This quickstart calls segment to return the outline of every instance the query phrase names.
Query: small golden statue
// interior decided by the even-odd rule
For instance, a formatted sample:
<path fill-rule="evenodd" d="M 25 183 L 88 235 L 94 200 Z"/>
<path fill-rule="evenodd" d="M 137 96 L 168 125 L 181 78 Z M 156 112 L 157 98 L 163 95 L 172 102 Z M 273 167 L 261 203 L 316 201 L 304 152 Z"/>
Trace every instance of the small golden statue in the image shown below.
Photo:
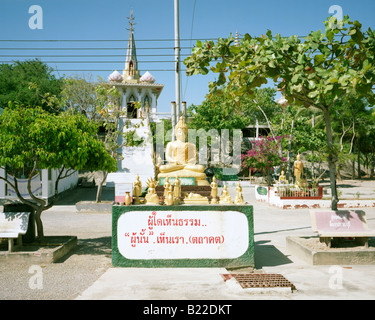
<path fill-rule="evenodd" d="M 235 204 L 239 205 L 244 204 L 246 203 L 243 198 L 242 189 L 241 184 L 240 186 L 240 182 L 238 182 L 236 189 Z"/>
<path fill-rule="evenodd" d="M 156 185 L 157 185 L 156 181 L 152 178 L 147 181 L 148 188 L 147 193 L 145 197 L 145 204 L 159 204 L 159 198 L 156 193 Z"/>
<path fill-rule="evenodd" d="M 139 176 L 137 173 L 136 181 L 134 183 L 133 193 L 134 199 L 134 204 L 136 205 L 140 204 L 140 197 L 142 193 L 142 184 L 140 180 Z"/>
<path fill-rule="evenodd" d="M 218 194 L 218 185 L 216 181 L 216 177 L 214 176 L 213 176 L 211 184 L 211 204 L 217 204 L 218 202 L 217 198 Z"/>
<path fill-rule="evenodd" d="M 297 155 L 297 159 L 294 163 L 294 169 L 295 181 L 297 185 L 299 185 L 301 178 L 301 176 L 303 172 L 303 168 L 304 166 L 301 160 L 299 159 L 301 158 L 299 154 Z"/>
<path fill-rule="evenodd" d="M 228 190 L 227 191 L 227 186 L 225 185 L 221 195 L 220 198 L 220 202 L 218 203 L 223 204 L 233 204 L 233 203 Z"/>
<path fill-rule="evenodd" d="M 172 191 L 168 191 L 167 197 L 164 198 L 164 204 L 169 205 L 173 205 L 174 203 L 174 198 L 173 193 Z"/>
<path fill-rule="evenodd" d="M 209 204 L 208 198 L 196 193 L 192 193 L 192 192 L 187 195 L 185 195 L 184 202 L 184 203 L 189 204 Z"/>
<path fill-rule="evenodd" d="M 165 178 L 164 187 L 164 198 L 167 198 L 169 190 L 170 191 L 172 191 L 172 186 L 170 182 L 169 183 L 169 178 L 167 177 Z"/>
<path fill-rule="evenodd" d="M 179 204 L 181 197 L 181 182 L 178 177 L 176 177 L 173 183 L 173 190 L 174 200 L 175 204 Z"/>
<path fill-rule="evenodd" d="M 285 174 L 283 170 L 282 170 L 280 175 L 279 178 L 279 184 L 286 184 L 287 182 Z"/>

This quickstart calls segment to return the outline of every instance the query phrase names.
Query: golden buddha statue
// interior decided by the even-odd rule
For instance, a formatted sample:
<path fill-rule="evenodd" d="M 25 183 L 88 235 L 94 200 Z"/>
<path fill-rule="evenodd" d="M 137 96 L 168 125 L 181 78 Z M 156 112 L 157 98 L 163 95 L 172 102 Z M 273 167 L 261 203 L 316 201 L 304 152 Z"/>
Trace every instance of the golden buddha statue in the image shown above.
<path fill-rule="evenodd" d="M 221 194 L 219 203 L 222 204 L 233 204 L 232 200 L 226 185 L 224 185 L 224 187 L 222 191 L 222 194 Z"/>
<path fill-rule="evenodd" d="M 240 184 L 240 182 L 238 182 L 236 189 L 235 204 L 240 205 L 244 204 L 246 203 L 243 198 L 242 188 Z"/>
<path fill-rule="evenodd" d="M 138 173 L 137 175 L 135 183 L 134 181 L 133 194 L 134 200 L 134 204 L 140 204 L 140 199 L 139 199 L 142 193 L 142 184 L 140 180 Z"/>
<path fill-rule="evenodd" d="M 287 181 L 284 171 L 282 170 L 280 175 L 279 178 L 278 183 L 281 184 L 286 184 L 287 182 Z"/>
<path fill-rule="evenodd" d="M 188 132 L 188 128 L 182 116 L 180 119 L 175 128 L 176 141 L 169 142 L 166 147 L 165 157 L 168 163 L 164 165 L 160 165 L 158 178 L 167 177 L 194 177 L 197 185 L 209 185 L 204 172 L 204 165 L 196 164 L 197 152 L 196 145 L 189 142 L 185 142 L 186 137 Z"/>
<path fill-rule="evenodd" d="M 304 166 L 302 160 L 301 162 L 301 157 L 298 153 L 297 158 L 297 159 L 294 163 L 294 169 L 295 181 L 297 185 L 300 183 L 302 174 L 303 174 L 303 168 Z"/>
<path fill-rule="evenodd" d="M 157 194 L 156 193 L 156 188 L 157 182 L 152 178 L 150 178 L 147 182 L 148 188 L 147 193 L 145 197 L 145 204 L 159 204 L 159 198 Z"/>

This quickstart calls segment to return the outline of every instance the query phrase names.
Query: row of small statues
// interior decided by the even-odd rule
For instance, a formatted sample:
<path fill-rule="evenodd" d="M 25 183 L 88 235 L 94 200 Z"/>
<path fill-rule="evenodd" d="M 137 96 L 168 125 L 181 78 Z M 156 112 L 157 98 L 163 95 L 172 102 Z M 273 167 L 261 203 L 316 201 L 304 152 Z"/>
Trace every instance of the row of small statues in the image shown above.
<path fill-rule="evenodd" d="M 214 176 L 211 185 L 211 204 L 235 204 L 239 205 L 246 204 L 243 198 L 242 188 L 239 181 L 236 189 L 235 201 L 233 202 L 226 185 L 225 185 L 219 198 L 218 196 L 218 185 Z M 164 191 L 163 196 L 165 205 L 176 205 L 181 203 L 182 196 L 181 191 L 181 182 L 177 176 L 172 184 L 166 176 L 164 184 Z M 148 189 L 144 201 L 145 204 L 160 204 L 160 199 L 156 192 L 157 181 L 151 178 L 147 181 Z M 209 204 L 209 198 L 196 193 L 184 194 L 184 203 L 189 204 Z M 140 204 L 140 197 L 142 193 L 142 185 L 138 175 L 134 184 L 133 194 L 134 200 L 134 204 Z"/>

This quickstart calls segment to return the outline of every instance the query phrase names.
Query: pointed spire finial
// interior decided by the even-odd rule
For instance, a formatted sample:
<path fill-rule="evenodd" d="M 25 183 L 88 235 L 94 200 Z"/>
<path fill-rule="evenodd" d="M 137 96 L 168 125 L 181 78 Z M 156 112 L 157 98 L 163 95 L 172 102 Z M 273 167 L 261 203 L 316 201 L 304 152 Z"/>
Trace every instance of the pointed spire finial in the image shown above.
<path fill-rule="evenodd" d="M 140 73 L 138 69 L 138 66 L 136 54 L 136 50 L 134 36 L 134 24 L 135 26 L 134 19 L 133 10 L 131 10 L 129 19 L 129 24 L 130 28 L 125 28 L 130 31 L 129 34 L 129 39 L 127 49 L 127 54 L 125 64 L 125 68 L 123 72 L 123 77 L 125 81 L 138 81 L 140 77 Z"/>
<path fill-rule="evenodd" d="M 125 28 L 131 32 L 135 31 L 134 30 L 134 26 L 136 23 L 135 24 L 134 19 L 133 10 L 131 10 L 130 15 L 130 17 L 127 17 L 129 21 L 129 24 L 130 28 Z"/>

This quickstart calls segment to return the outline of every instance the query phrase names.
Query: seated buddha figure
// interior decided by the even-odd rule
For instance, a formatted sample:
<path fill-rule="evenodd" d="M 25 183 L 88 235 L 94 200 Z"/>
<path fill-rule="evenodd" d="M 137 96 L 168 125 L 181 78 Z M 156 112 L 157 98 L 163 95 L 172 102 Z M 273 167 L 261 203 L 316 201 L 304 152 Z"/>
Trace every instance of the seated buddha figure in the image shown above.
<path fill-rule="evenodd" d="M 164 177 L 194 177 L 197 185 L 209 185 L 207 180 L 205 180 L 206 176 L 204 172 L 204 166 L 196 163 L 197 157 L 197 150 L 195 144 L 189 142 L 185 142 L 186 137 L 188 132 L 188 128 L 182 116 L 175 128 L 176 141 L 169 142 L 166 147 L 165 156 L 168 163 L 159 167 L 159 178 Z"/>

